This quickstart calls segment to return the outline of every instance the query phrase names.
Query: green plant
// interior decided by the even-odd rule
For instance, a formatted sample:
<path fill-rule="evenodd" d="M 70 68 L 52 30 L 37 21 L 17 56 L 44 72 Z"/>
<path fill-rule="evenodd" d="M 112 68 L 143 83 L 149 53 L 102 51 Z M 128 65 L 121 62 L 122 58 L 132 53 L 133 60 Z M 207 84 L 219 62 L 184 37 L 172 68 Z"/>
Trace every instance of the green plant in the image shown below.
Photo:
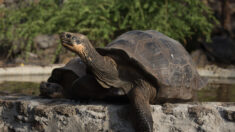
<path fill-rule="evenodd" d="M 187 41 L 192 39 L 197 40 L 200 38 L 210 40 L 210 36 L 213 26 L 213 22 L 216 21 L 212 14 L 212 11 L 200 1 L 196 0 L 180 0 L 176 1 L 168 0 L 144 0 L 146 1 L 138 0 L 127 0 L 123 1 L 117 0 L 67 0 L 64 4 L 59 4 L 57 0 L 41 0 L 38 4 L 32 3 L 28 6 L 24 6 L 24 4 L 18 8 L 1 8 L 0 10 L 3 14 L 4 19 L 0 19 L 0 39 L 6 43 L 0 43 L 0 47 L 8 46 L 9 55 L 11 55 L 13 50 L 18 46 L 13 44 L 15 41 L 20 43 L 21 55 L 29 51 L 35 51 L 33 40 L 34 37 L 39 34 L 54 34 L 65 31 L 78 32 L 88 35 L 93 44 L 97 46 L 104 46 L 109 42 L 122 33 L 131 30 L 145 30 L 150 29 L 157 30 L 175 39 L 187 44 Z"/>

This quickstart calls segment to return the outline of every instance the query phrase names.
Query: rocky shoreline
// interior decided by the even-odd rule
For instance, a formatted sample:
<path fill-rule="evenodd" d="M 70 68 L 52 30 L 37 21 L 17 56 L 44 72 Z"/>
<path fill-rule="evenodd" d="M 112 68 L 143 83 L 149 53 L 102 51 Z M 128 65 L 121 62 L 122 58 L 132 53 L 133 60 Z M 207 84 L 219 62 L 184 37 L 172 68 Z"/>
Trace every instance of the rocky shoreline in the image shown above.
<path fill-rule="evenodd" d="M 109 104 L 102 102 L 92 102 L 84 103 L 63 99 L 45 99 L 34 96 L 20 96 L 12 95 L 10 96 L 0 96 L 0 131 L 8 132 L 13 131 L 21 132 L 30 131 L 54 131 L 73 132 L 78 131 L 83 132 L 119 132 L 117 131 L 126 132 L 132 132 L 133 128 L 131 125 L 129 116 L 128 105 Z M 152 105 L 151 108 L 154 121 L 154 131 L 169 132 L 194 132 L 198 131 L 205 132 L 230 132 L 235 130 L 235 103 L 233 102 L 228 103 L 214 102 L 202 103 L 171 104 L 157 105 Z"/>

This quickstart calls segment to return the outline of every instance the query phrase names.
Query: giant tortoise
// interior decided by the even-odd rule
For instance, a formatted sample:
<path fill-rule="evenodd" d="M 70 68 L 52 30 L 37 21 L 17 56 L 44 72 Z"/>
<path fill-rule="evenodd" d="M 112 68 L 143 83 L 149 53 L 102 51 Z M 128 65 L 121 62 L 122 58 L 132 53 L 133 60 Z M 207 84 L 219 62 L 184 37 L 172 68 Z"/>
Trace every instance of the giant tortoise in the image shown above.
<path fill-rule="evenodd" d="M 151 30 L 143 31 L 136 30 L 134 31 L 130 31 L 123 34 L 103 48 L 94 48 L 87 37 L 84 35 L 77 33 L 64 32 L 60 34 L 62 45 L 73 52 L 77 54 L 86 65 L 90 76 L 94 77 L 103 89 L 111 89 L 115 88 L 123 92 L 128 98 L 131 105 L 131 109 L 135 119 L 134 123 L 136 131 L 143 132 L 153 132 L 153 121 L 151 113 L 150 104 L 169 102 L 188 101 L 193 98 L 193 91 L 199 89 L 205 85 L 205 81 L 199 75 L 191 60 L 190 56 L 181 44 L 175 40 L 170 38 L 159 32 Z M 75 82 L 74 86 L 79 86 L 79 83 L 82 83 L 84 79 L 80 78 Z"/>

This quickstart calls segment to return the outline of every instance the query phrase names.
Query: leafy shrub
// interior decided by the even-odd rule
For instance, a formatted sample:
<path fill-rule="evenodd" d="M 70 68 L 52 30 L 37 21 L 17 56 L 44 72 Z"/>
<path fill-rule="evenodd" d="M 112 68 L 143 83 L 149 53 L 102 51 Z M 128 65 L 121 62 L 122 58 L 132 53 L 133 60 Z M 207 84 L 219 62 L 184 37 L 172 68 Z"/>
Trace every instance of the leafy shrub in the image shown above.
<path fill-rule="evenodd" d="M 169 36 L 186 44 L 188 40 L 193 39 L 197 40 L 200 38 L 210 40 L 210 34 L 212 30 L 215 19 L 212 15 L 212 11 L 199 0 L 179 0 L 175 1 L 161 0 L 153 1 L 155 0 L 127 0 L 123 1 L 115 0 L 68 0 L 61 5 L 58 0 L 41 0 L 38 4 L 32 3 L 28 6 L 21 5 L 19 8 L 0 8 L 4 19 L 0 19 L 0 47 L 8 46 L 9 56 L 16 47 L 15 42 L 20 43 L 20 48 L 23 54 L 26 51 L 34 51 L 34 47 L 33 38 L 39 34 L 53 34 L 65 31 L 75 32 L 79 32 L 87 35 L 93 43 L 98 46 L 104 46 L 113 39 L 122 33 L 131 30 L 141 29 L 139 30 L 151 29 L 159 31 Z"/>

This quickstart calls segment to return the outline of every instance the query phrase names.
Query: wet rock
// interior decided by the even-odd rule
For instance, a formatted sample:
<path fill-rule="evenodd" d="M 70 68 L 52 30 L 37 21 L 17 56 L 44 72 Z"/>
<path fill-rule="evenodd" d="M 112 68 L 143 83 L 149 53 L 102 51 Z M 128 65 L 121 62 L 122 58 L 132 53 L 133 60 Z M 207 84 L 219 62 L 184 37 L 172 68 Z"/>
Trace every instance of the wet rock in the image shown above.
<path fill-rule="evenodd" d="M 11 131 L 45 131 L 84 132 L 119 132 L 117 131 L 126 132 L 134 132 L 131 122 L 129 107 L 128 105 L 107 104 L 104 102 L 90 102 L 87 104 L 64 99 L 44 99 L 39 97 L 21 96 L 0 96 L 0 131 L 8 132 Z M 154 121 L 154 131 L 167 132 L 184 132 L 188 131 L 193 132 L 209 132 L 213 131 L 218 132 L 227 132 L 235 130 L 235 103 L 197 103 L 175 104 L 168 103 L 163 105 L 151 105 L 152 114 Z"/>
<path fill-rule="evenodd" d="M 223 112 L 224 116 L 223 117 L 229 121 L 235 122 L 235 111 L 228 110 L 224 110 Z"/>

